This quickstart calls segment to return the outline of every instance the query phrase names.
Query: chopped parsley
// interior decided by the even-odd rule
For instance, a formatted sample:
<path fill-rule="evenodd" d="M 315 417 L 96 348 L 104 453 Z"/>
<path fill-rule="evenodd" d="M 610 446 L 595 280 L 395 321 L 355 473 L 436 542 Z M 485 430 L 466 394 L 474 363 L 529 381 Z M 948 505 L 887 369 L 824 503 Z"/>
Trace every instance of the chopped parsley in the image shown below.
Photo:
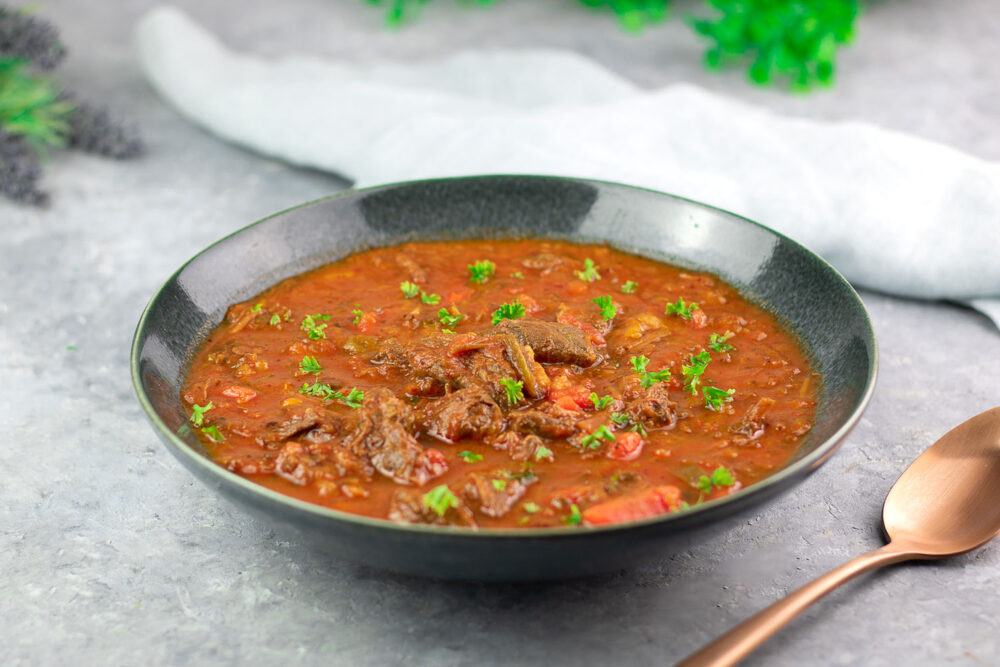
<path fill-rule="evenodd" d="M 470 282 L 480 284 L 484 283 L 494 275 L 496 266 L 492 261 L 486 260 L 480 260 L 468 266 L 469 276 Z"/>
<path fill-rule="evenodd" d="M 584 270 L 575 270 L 574 273 L 580 280 L 587 282 L 592 282 L 602 279 L 597 267 L 592 259 L 586 258 L 584 261 Z"/>
<path fill-rule="evenodd" d="M 540 445 L 537 449 L 535 453 L 535 460 L 538 461 L 545 459 L 551 459 L 555 457 L 553 451 L 544 445 Z"/>
<path fill-rule="evenodd" d="M 601 425 L 590 434 L 582 438 L 580 442 L 582 446 L 588 449 L 598 449 L 601 445 L 601 440 L 611 441 L 611 442 L 615 441 L 615 436 L 605 425 Z"/>
<path fill-rule="evenodd" d="M 322 314 L 317 314 L 313 315 L 306 315 L 301 324 L 301 329 L 307 332 L 308 337 L 314 340 L 327 337 L 324 330 L 329 325 L 325 324 L 319 324 L 318 321 L 329 321 L 331 316 Z M 274 319 L 272 316 L 271 323 L 274 324 Z"/>
<path fill-rule="evenodd" d="M 443 517 L 449 508 L 456 508 L 460 505 L 457 497 L 453 494 L 447 485 L 441 485 L 432 489 L 423 495 L 422 499 L 425 506 L 437 514 L 438 516 Z"/>
<path fill-rule="evenodd" d="M 707 350 L 703 350 L 697 355 L 690 355 L 689 360 L 689 364 L 682 365 L 682 373 L 686 380 L 684 385 L 684 389 L 693 395 L 697 394 L 701 376 L 705 371 L 711 359 L 710 355 Z"/>
<path fill-rule="evenodd" d="M 514 303 L 506 303 L 501 305 L 492 315 L 492 324 L 497 325 L 501 321 L 505 319 L 516 319 L 523 318 L 526 314 L 525 306 L 516 300 Z"/>
<path fill-rule="evenodd" d="M 616 316 L 617 312 L 610 296 L 601 296 L 591 300 L 593 303 L 597 304 L 601 311 L 602 317 L 606 320 L 611 320 Z"/>
<path fill-rule="evenodd" d="M 562 522 L 567 525 L 576 525 L 582 523 L 582 515 L 579 508 L 575 503 L 570 506 L 570 514 L 562 517 Z"/>
<path fill-rule="evenodd" d="M 705 386 L 702 391 L 705 402 L 705 407 L 714 411 L 721 410 L 723 403 L 727 403 L 732 402 L 735 389 L 722 390 L 715 387 Z"/>
<path fill-rule="evenodd" d="M 629 416 L 624 413 L 611 413 L 610 418 L 612 421 L 620 426 L 625 426 L 629 421 Z"/>
<path fill-rule="evenodd" d="M 637 421 L 634 424 L 631 430 L 632 431 L 644 436 L 648 435 L 646 429 L 642 423 Z"/>
<path fill-rule="evenodd" d="M 726 331 L 725 334 L 721 335 L 714 333 L 710 335 L 709 347 L 716 352 L 724 353 L 734 349 L 732 345 L 726 342 L 736 334 L 730 331 Z"/>
<path fill-rule="evenodd" d="M 255 313 L 259 313 L 262 309 L 263 305 L 262 303 L 257 303 L 252 307 L 251 311 Z"/>
<path fill-rule="evenodd" d="M 670 370 L 665 368 L 655 372 L 645 370 L 650 360 L 643 355 L 630 357 L 630 362 L 636 372 L 640 375 L 641 383 L 644 388 L 648 388 L 657 382 L 665 382 L 670 380 L 671 376 Z"/>
<path fill-rule="evenodd" d="M 464 316 L 456 311 L 454 315 L 445 308 L 441 308 L 438 312 L 439 320 L 446 328 L 455 327 Z"/>
<path fill-rule="evenodd" d="M 196 404 L 191 406 L 193 413 L 190 418 L 190 420 L 194 426 L 199 427 L 203 424 L 205 413 L 212 409 L 215 406 L 211 400 L 204 406 L 200 406 Z"/>
<path fill-rule="evenodd" d="M 399 286 L 404 298 L 409 299 L 416 297 L 420 292 L 419 286 L 412 282 L 408 281 L 403 281 Z"/>
<path fill-rule="evenodd" d="M 676 314 L 686 320 L 690 320 L 693 312 L 698 306 L 698 304 L 693 302 L 686 305 L 683 298 L 679 298 L 677 302 L 666 304 L 665 315 Z"/>
<path fill-rule="evenodd" d="M 523 382 L 515 380 L 512 378 L 508 377 L 500 380 L 500 384 L 504 387 L 507 399 L 510 405 L 516 405 L 523 397 Z"/>
<path fill-rule="evenodd" d="M 531 502 L 524 502 L 522 507 L 526 513 L 533 514 L 541 511 L 541 507 L 535 503 Z"/>
<path fill-rule="evenodd" d="M 275 314 L 270 318 L 269 323 L 271 326 L 275 326 L 281 322 L 281 317 L 277 314 Z"/>
<path fill-rule="evenodd" d="M 225 439 L 219 431 L 217 427 L 213 426 L 209 426 L 201 429 L 201 432 L 211 439 L 213 441 L 219 443 L 223 442 Z"/>
<path fill-rule="evenodd" d="M 304 356 L 299 365 L 300 370 L 305 373 L 312 373 L 317 374 L 324 370 L 315 357 Z"/>
<path fill-rule="evenodd" d="M 499 491 L 503 491 L 506 488 L 507 482 L 501 479 L 494 479 L 491 481 L 493 488 Z"/>
<path fill-rule="evenodd" d="M 711 492 L 713 488 L 720 487 L 727 487 L 731 486 L 735 483 L 732 474 L 723 466 L 719 466 L 710 475 L 703 475 L 699 478 L 698 487 L 703 493 L 707 494 Z"/>
<path fill-rule="evenodd" d="M 420 294 L 421 296 L 421 301 L 426 304 L 435 305 L 439 304 L 441 299 L 440 295 L 436 294 L 430 294 L 425 292 L 421 290 Z"/>
<path fill-rule="evenodd" d="M 601 397 L 600 398 L 596 392 L 591 392 L 589 398 L 594 406 L 595 410 L 602 410 L 607 408 L 614 400 L 612 396 L 608 395 Z"/>
<path fill-rule="evenodd" d="M 305 382 L 299 390 L 299 393 L 320 398 L 325 401 L 338 400 L 355 409 L 361 406 L 364 399 L 364 392 L 355 387 L 353 388 L 345 395 L 339 390 L 334 390 L 329 384 L 317 382 L 311 385 Z"/>
<path fill-rule="evenodd" d="M 520 279 L 524 279 L 524 276 L 522 272 L 518 271 L 511 274 L 513 278 Z"/>
<path fill-rule="evenodd" d="M 628 294 L 634 293 L 639 283 L 629 280 L 621 286 L 621 292 Z"/>
<path fill-rule="evenodd" d="M 461 458 L 467 463 L 473 463 L 481 461 L 484 457 L 482 455 L 472 451 L 468 450 L 461 452 L 457 455 Z"/>
<path fill-rule="evenodd" d="M 353 316 L 353 323 L 358 324 L 365 315 L 364 311 L 358 308 L 354 308 L 351 312 Z"/>

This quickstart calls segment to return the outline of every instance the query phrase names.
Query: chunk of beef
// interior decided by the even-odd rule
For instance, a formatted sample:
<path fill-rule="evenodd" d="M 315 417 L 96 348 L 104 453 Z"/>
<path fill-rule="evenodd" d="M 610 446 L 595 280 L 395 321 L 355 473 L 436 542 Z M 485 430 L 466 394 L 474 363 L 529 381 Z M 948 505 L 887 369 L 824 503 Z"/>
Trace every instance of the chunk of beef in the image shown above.
<path fill-rule="evenodd" d="M 450 443 L 465 438 L 481 440 L 499 433 L 503 426 L 503 416 L 498 405 L 482 387 L 471 386 L 444 397 L 430 401 L 424 408 L 421 421 L 427 434 Z"/>
<path fill-rule="evenodd" d="M 410 432 L 414 427 L 415 417 L 411 408 L 385 388 L 368 390 L 363 406 L 359 410 L 358 425 L 354 433 L 347 438 L 345 445 L 352 453 L 367 458 L 378 472 L 401 484 L 421 485 L 445 472 L 448 467 L 443 455 L 436 450 L 422 448 Z"/>
<path fill-rule="evenodd" d="M 492 474 L 473 473 L 468 476 L 468 480 L 462 489 L 461 495 L 474 507 L 487 516 L 498 518 L 507 513 L 510 509 L 525 493 L 529 485 L 537 481 L 536 477 L 529 475 L 514 477 L 508 475 L 503 471 Z"/>
<path fill-rule="evenodd" d="M 373 355 L 371 362 L 380 365 L 389 365 L 400 369 L 417 379 L 429 379 L 428 390 L 437 393 L 443 393 L 446 388 L 459 386 L 459 379 L 467 375 L 467 370 L 449 348 L 450 341 L 444 336 L 427 337 L 422 342 L 415 342 L 404 345 L 396 339 L 391 338 L 383 342 L 378 352 Z"/>
<path fill-rule="evenodd" d="M 518 433 L 512 431 L 508 431 L 490 441 L 491 446 L 499 450 L 506 451 L 512 460 L 520 462 L 532 460 L 538 451 L 545 444 L 538 435 Z"/>
<path fill-rule="evenodd" d="M 270 449 L 277 449 L 284 442 L 291 439 L 300 437 L 316 441 L 324 441 L 343 430 L 347 420 L 331 412 L 317 410 L 311 407 L 307 407 L 296 411 L 285 412 L 290 416 L 282 421 L 274 421 L 267 423 L 255 438 L 258 445 Z"/>
<path fill-rule="evenodd" d="M 668 394 L 668 386 L 664 383 L 658 382 L 645 389 L 639 397 L 629 403 L 627 413 L 634 422 L 639 422 L 648 427 L 661 427 L 673 428 L 677 422 L 676 403 L 670 400 Z"/>
<path fill-rule="evenodd" d="M 211 352 L 207 357 L 207 361 L 231 368 L 237 377 L 244 377 L 268 369 L 268 364 L 258 356 L 262 349 L 258 346 L 250 346 L 234 341 L 230 341 L 222 347 Z"/>
<path fill-rule="evenodd" d="M 592 365 L 598 358 L 597 352 L 587 340 L 582 330 L 570 324 L 530 319 L 520 319 L 518 320 L 503 320 L 497 326 L 497 331 L 510 333 L 521 343 L 530 347 L 533 351 L 535 360 L 550 363 L 565 363 L 585 367 Z"/>
<path fill-rule="evenodd" d="M 515 367 L 522 381 L 525 394 L 531 398 L 543 398 L 547 395 L 550 384 L 550 379 L 542 366 L 536 362 L 532 348 L 524 346 L 512 333 L 502 333 L 497 336 L 505 346 L 507 357 Z"/>
<path fill-rule="evenodd" d="M 564 409 L 554 404 L 550 404 L 540 409 L 535 409 L 516 412 L 509 416 L 510 429 L 518 433 L 533 434 L 548 438 L 565 438 L 575 433 L 578 414 L 573 411 Z"/>
<path fill-rule="evenodd" d="M 521 262 L 524 267 L 541 271 L 542 275 L 546 275 L 559 266 L 565 264 L 565 260 L 561 256 L 546 252 L 539 252 L 525 257 Z"/>
<path fill-rule="evenodd" d="M 472 511 L 460 501 L 458 507 L 448 508 L 442 516 L 438 514 L 424 503 L 422 494 L 399 489 L 391 500 L 387 516 L 390 520 L 402 523 L 412 523 L 442 525 L 459 525 L 467 527 L 477 527 Z"/>
<path fill-rule="evenodd" d="M 755 441 L 762 437 L 765 431 L 765 417 L 768 410 L 774 403 L 773 399 L 763 397 L 758 400 L 731 429 L 735 433 L 734 442 L 739 445 Z"/>
<path fill-rule="evenodd" d="M 319 479 L 329 480 L 348 476 L 363 477 L 369 480 L 373 475 L 372 466 L 366 461 L 356 456 L 339 445 L 326 443 L 320 444 L 308 444 L 296 441 L 289 441 L 280 450 L 275 460 L 275 473 L 297 485 L 304 485 Z"/>

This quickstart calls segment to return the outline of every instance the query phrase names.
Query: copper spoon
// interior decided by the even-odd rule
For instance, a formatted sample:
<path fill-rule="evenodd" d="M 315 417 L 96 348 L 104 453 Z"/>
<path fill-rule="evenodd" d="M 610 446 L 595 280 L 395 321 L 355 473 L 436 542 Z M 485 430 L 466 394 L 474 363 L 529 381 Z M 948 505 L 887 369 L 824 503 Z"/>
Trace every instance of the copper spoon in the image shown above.
<path fill-rule="evenodd" d="M 813 603 L 840 585 L 867 571 L 911 559 L 936 559 L 960 554 L 975 549 L 1000 534 L 1000 411 L 999 407 L 977 415 L 948 432 L 916 459 L 891 488 L 883 506 L 883 526 L 889 544 L 854 559 L 820 577 L 763 610 L 681 662 L 677 667 L 729 666 L 739 662 Z"/>

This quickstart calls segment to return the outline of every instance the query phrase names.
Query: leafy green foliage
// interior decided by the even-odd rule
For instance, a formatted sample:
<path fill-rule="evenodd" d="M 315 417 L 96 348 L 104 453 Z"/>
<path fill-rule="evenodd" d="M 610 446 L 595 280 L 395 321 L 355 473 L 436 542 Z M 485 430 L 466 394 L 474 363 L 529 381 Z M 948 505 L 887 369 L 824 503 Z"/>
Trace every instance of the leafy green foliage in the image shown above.
<path fill-rule="evenodd" d="M 459 507 L 459 502 L 457 498 L 451 491 L 447 485 L 441 485 L 432 489 L 423 495 L 422 499 L 425 506 L 437 514 L 438 516 L 443 517 L 449 508 L 455 508 Z"/>
<path fill-rule="evenodd" d="M 638 283 L 634 281 L 629 280 L 621 286 L 621 292 L 629 294 L 634 293 L 636 288 L 638 287 Z"/>
<path fill-rule="evenodd" d="M 516 319 L 523 318 L 526 313 L 526 309 L 524 305 L 516 301 L 514 303 L 508 304 L 502 304 L 492 315 L 492 324 L 497 325 L 501 321 L 505 319 Z"/>
<path fill-rule="evenodd" d="M 409 281 L 400 282 L 400 289 L 405 299 L 409 299 L 417 296 L 420 292 L 419 286 L 412 282 Z"/>
<path fill-rule="evenodd" d="M 215 406 L 211 400 L 204 406 L 200 406 L 196 404 L 192 405 L 192 414 L 190 418 L 191 423 L 198 428 L 203 425 L 205 413 L 212 409 Z"/>
<path fill-rule="evenodd" d="M 700 379 L 711 360 L 711 356 L 706 350 L 702 350 L 698 355 L 689 355 L 689 363 L 682 366 L 682 374 L 685 378 L 684 389 L 693 395 L 697 394 Z"/>
<path fill-rule="evenodd" d="M 563 523 L 567 525 L 579 525 L 582 521 L 582 514 L 577 504 L 572 504 L 570 507 L 570 514 L 562 517 Z"/>
<path fill-rule="evenodd" d="M 41 151 L 48 147 L 60 147 L 65 145 L 70 126 L 69 116 L 73 109 L 72 103 L 61 99 L 59 90 L 48 77 L 30 74 L 27 61 L 13 58 L 0 58 L 0 125 L 8 133 L 25 137 L 34 148 Z"/>
<path fill-rule="evenodd" d="M 438 312 L 439 319 L 443 326 L 450 328 L 455 327 L 465 316 L 455 310 L 454 314 L 446 308 L 441 308 Z"/>
<path fill-rule="evenodd" d="M 317 374 L 321 372 L 323 368 L 315 357 L 309 356 L 304 356 L 299 365 L 300 370 L 305 373 L 312 373 Z"/>
<path fill-rule="evenodd" d="M 469 276 L 470 282 L 480 284 L 485 283 L 495 272 L 495 265 L 492 261 L 486 260 L 480 260 L 468 266 Z"/>
<path fill-rule="evenodd" d="M 675 314 L 686 320 L 691 320 L 693 312 L 698 306 L 698 304 L 693 302 L 689 304 L 686 304 L 683 298 L 679 298 L 677 302 L 667 304 L 665 308 L 665 315 Z"/>
<path fill-rule="evenodd" d="M 732 331 L 727 331 L 722 335 L 713 332 L 710 337 L 709 347 L 715 351 L 723 353 L 733 350 L 735 348 L 727 341 L 735 335 Z"/>
<path fill-rule="evenodd" d="M 665 382 L 670 380 L 671 376 L 670 370 L 665 368 L 655 372 L 645 370 L 650 360 L 643 355 L 630 357 L 630 362 L 633 368 L 640 377 L 641 383 L 644 388 L 648 388 L 657 382 Z"/>
<path fill-rule="evenodd" d="M 360 407 L 364 399 L 364 392 L 355 387 L 350 390 L 348 394 L 344 394 L 338 390 L 334 390 L 331 385 L 324 383 L 316 382 L 311 385 L 305 382 L 299 390 L 299 393 L 320 398 L 326 401 L 338 400 L 355 409 Z"/>
<path fill-rule="evenodd" d="M 590 392 L 589 398 L 594 406 L 595 410 L 602 410 L 608 408 L 614 400 L 611 395 L 606 395 L 600 398 L 596 392 Z"/>
<path fill-rule="evenodd" d="M 720 487 L 727 487 L 731 486 L 735 483 L 732 474 L 723 466 L 719 466 L 709 475 L 702 475 L 699 480 L 698 487 L 702 492 L 706 494 L 710 493 L 713 488 Z"/>
<path fill-rule="evenodd" d="M 523 397 L 523 382 L 515 380 L 512 378 L 508 377 L 500 380 L 500 384 L 504 387 L 508 403 L 512 406 L 516 405 Z"/>
<path fill-rule="evenodd" d="M 484 457 L 480 454 L 469 450 L 466 450 L 459 453 L 458 456 L 463 459 L 467 463 L 473 463 L 477 462 L 482 461 Z"/>
<path fill-rule="evenodd" d="M 424 304 L 435 305 L 439 304 L 441 299 L 440 295 L 431 293 L 428 293 L 421 290 L 420 294 L 421 296 L 421 300 Z"/>
<path fill-rule="evenodd" d="M 307 336 L 313 340 L 321 339 L 326 337 L 324 330 L 329 325 L 317 323 L 320 321 L 329 321 L 331 316 L 324 314 L 307 315 L 304 317 L 300 327 L 302 330 L 307 332 Z M 272 317 L 272 324 L 276 324 L 275 323 Z"/>
<path fill-rule="evenodd" d="M 722 404 L 732 402 L 735 389 L 723 390 L 715 387 L 705 386 L 702 391 L 705 402 L 705 407 L 711 410 L 718 412 L 722 408 Z"/>
<path fill-rule="evenodd" d="M 599 448 L 601 444 L 601 439 L 610 442 L 615 442 L 615 436 L 606 425 L 601 425 L 590 434 L 582 438 L 580 442 L 583 447 L 589 449 L 595 449 Z"/>
<path fill-rule="evenodd" d="M 574 273 L 577 278 L 585 282 L 593 282 L 602 278 L 598 271 L 598 267 L 591 258 L 586 258 L 584 261 L 584 270 L 575 270 Z"/>
<path fill-rule="evenodd" d="M 617 312 L 610 296 L 600 296 L 591 300 L 600 308 L 602 316 L 605 320 L 611 320 L 616 316 Z"/>

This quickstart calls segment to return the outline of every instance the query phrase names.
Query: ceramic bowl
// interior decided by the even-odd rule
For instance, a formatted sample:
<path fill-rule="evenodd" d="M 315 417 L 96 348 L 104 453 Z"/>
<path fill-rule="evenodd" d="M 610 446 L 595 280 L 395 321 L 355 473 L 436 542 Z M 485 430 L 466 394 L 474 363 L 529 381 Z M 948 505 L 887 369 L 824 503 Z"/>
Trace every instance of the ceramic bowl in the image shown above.
<path fill-rule="evenodd" d="M 180 268 L 154 295 L 139 322 L 132 347 L 131 372 L 137 395 L 158 436 L 177 459 L 205 484 L 307 548 L 323 549 L 332 556 L 402 573 L 463 580 L 532 580 L 574 577 L 619 569 L 640 561 L 665 557 L 690 542 L 729 528 L 739 515 L 801 482 L 828 459 L 857 422 L 873 390 L 878 354 L 870 319 L 856 292 L 829 264 L 799 244 L 763 226 L 724 211 L 667 194 L 611 183 L 555 177 L 490 176 L 406 182 L 347 192 L 298 206 L 256 222 L 208 247 Z M 751 301 L 773 312 L 798 336 L 823 379 L 815 424 L 791 462 L 776 474 L 728 496 L 676 514 L 607 527 L 471 531 L 466 529 L 398 524 L 328 509 L 284 496 L 238 476 L 213 462 L 188 428 L 179 390 L 191 356 L 231 303 L 244 300 L 287 277 L 312 269 L 362 249 L 416 239 L 537 237 L 606 243 L 627 251 L 719 275 Z"/>

